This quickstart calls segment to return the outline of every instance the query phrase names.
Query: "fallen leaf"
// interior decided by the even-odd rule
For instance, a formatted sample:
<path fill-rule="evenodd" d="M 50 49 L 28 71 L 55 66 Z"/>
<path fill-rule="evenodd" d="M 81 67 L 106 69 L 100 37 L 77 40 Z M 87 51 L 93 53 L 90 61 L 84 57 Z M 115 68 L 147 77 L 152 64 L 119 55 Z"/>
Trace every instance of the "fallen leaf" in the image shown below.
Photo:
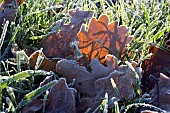
<path fill-rule="evenodd" d="M 132 37 L 129 37 L 125 34 L 127 34 L 128 30 L 125 26 L 118 26 L 117 22 L 115 22 L 109 23 L 109 19 L 107 15 L 101 15 L 98 20 L 95 18 L 93 18 L 90 22 L 89 28 L 87 32 L 85 29 L 85 26 L 82 26 L 81 31 L 78 33 L 79 43 L 80 52 L 86 54 L 90 62 L 93 58 L 96 58 L 100 60 L 101 60 L 102 64 L 104 62 L 103 58 L 109 53 L 108 49 L 105 48 L 109 48 L 114 54 L 120 58 L 124 53 L 125 55 L 126 46 L 132 39 Z"/>
<path fill-rule="evenodd" d="M 85 23 L 85 19 L 91 18 L 92 17 L 94 12 L 88 11 L 81 11 L 78 7 L 75 11 L 73 10 L 69 11 L 69 14 L 71 18 L 71 23 L 67 24 L 64 24 L 65 20 L 59 20 L 56 25 L 55 27 L 49 35 L 41 41 L 41 46 L 43 49 L 44 54 L 48 57 L 51 58 L 57 57 L 58 58 L 66 58 L 72 55 L 74 58 L 74 54 L 73 51 L 70 47 L 70 42 L 77 41 L 78 41 L 77 34 L 78 33 L 80 29 L 82 24 Z M 58 33 L 57 33 L 53 31 L 57 29 L 61 27 L 63 29 Z M 71 59 L 73 59 L 72 57 Z"/>
<path fill-rule="evenodd" d="M 51 71 L 56 72 L 56 65 L 57 61 L 48 60 L 48 59 L 43 53 L 41 50 L 37 50 L 39 51 L 35 51 L 29 58 L 29 63 L 31 67 L 35 69 L 36 64 L 38 56 L 42 57 L 42 61 L 38 69 L 44 70 L 47 71 Z"/>
<path fill-rule="evenodd" d="M 121 95 L 125 100 L 132 99 L 134 92 L 133 94 L 134 89 L 133 85 L 135 84 L 133 77 L 133 73 L 130 68 L 129 69 L 127 65 L 125 70 L 125 67 L 123 71 L 121 71 L 115 70 L 115 71 L 111 73 L 106 77 L 101 78 L 95 81 L 95 89 L 97 96 L 101 98 L 102 96 L 103 98 L 106 92 L 107 92 L 109 96 L 109 99 L 113 98 L 111 97 L 116 97 L 116 101 L 120 100 L 119 96 L 116 95 L 118 94 L 116 94 L 110 81 L 111 78 L 113 78 Z"/>
<path fill-rule="evenodd" d="M 76 105 L 75 99 L 75 95 L 76 91 L 74 88 L 68 88 L 67 83 L 66 85 L 66 80 L 65 78 L 61 78 L 57 81 L 59 82 L 54 86 L 52 87 L 50 91 L 48 96 L 49 102 L 48 106 L 47 104 L 45 111 L 46 109 L 45 113 L 62 113 L 60 112 L 65 113 L 76 113 L 76 109 L 75 105 Z"/>
<path fill-rule="evenodd" d="M 166 110 L 166 112 L 170 112 L 170 106 L 169 108 L 170 104 L 170 78 L 167 76 L 161 73 L 160 75 L 160 79 L 158 83 L 158 90 L 156 86 L 151 90 L 149 94 L 150 94 L 152 101 L 158 100 L 154 103 L 154 104 L 164 110 Z M 159 94 L 158 92 L 159 90 Z"/>
<path fill-rule="evenodd" d="M 150 59 L 147 59 L 143 61 L 142 66 L 143 72 L 144 70 L 143 76 L 141 82 L 143 87 L 141 87 L 143 92 L 145 92 L 149 91 L 154 87 L 157 82 L 156 78 L 157 80 L 160 76 L 160 73 L 162 73 L 166 75 L 169 75 L 169 71 L 168 73 L 167 69 L 170 69 L 170 61 L 169 56 L 170 58 L 170 52 L 168 50 L 161 48 L 159 48 L 155 46 L 151 46 L 149 50 L 150 51 L 148 52 L 153 54 Z M 152 75 L 153 77 L 149 76 Z"/>
<path fill-rule="evenodd" d="M 81 113 L 81 112 L 85 112 L 88 108 L 92 109 L 89 111 L 92 112 L 97 109 L 96 108 L 100 106 L 102 101 L 104 98 L 106 93 L 108 93 L 108 99 L 113 101 L 110 103 L 109 104 L 109 108 L 113 108 L 114 106 L 114 102 L 120 100 L 120 98 L 117 94 L 113 88 L 112 84 L 111 83 L 110 79 L 113 78 L 121 95 L 125 100 L 132 99 L 134 94 L 134 86 L 135 82 L 133 76 L 134 73 L 131 70 L 128 65 L 122 65 L 118 66 L 117 62 L 112 62 L 118 60 L 112 55 L 108 55 L 106 56 L 107 60 L 105 61 L 109 62 L 108 65 L 110 64 L 111 65 L 112 63 L 112 67 L 116 67 L 116 69 L 106 76 L 105 77 L 100 76 L 100 78 L 96 79 L 94 83 L 94 87 L 96 95 L 93 97 L 91 97 L 81 98 L 79 102 L 77 107 L 77 111 Z M 139 75 L 142 73 L 141 68 L 137 67 L 134 65 L 135 70 L 137 71 Z M 96 68 L 100 73 L 100 68 Z M 110 61 L 108 60 L 113 59 Z M 99 110 L 98 108 L 97 112 Z"/>
<path fill-rule="evenodd" d="M 115 70 L 114 67 L 117 67 L 112 64 L 111 66 L 110 63 L 115 61 L 117 62 L 117 60 L 113 59 L 116 57 L 112 56 L 114 57 L 110 59 L 107 62 L 108 66 L 106 67 L 101 64 L 98 59 L 93 59 L 90 64 L 91 70 L 92 70 L 91 73 L 87 71 L 87 69 L 83 66 L 79 66 L 75 60 L 68 60 L 64 59 L 59 61 L 56 66 L 56 68 L 57 72 L 63 75 L 68 81 L 69 82 L 74 82 L 73 86 L 75 87 L 78 92 L 86 94 L 89 97 L 94 97 L 96 94 L 94 88 L 94 84 L 95 80 L 99 79 L 99 78 L 108 76 L 109 74 Z M 109 57 L 106 57 L 106 61 L 108 58 Z"/>
<path fill-rule="evenodd" d="M 84 94 L 86 98 L 84 98 L 80 99 L 79 105 L 77 106 L 77 110 L 80 112 L 86 112 L 84 111 L 88 109 L 86 108 L 91 108 L 92 111 L 96 109 L 97 108 L 95 107 L 100 105 L 105 95 L 105 93 L 108 93 L 110 99 L 115 96 L 114 102 L 115 101 L 121 100 L 120 99 L 114 91 L 113 87 L 112 87 L 110 79 L 112 78 L 114 79 L 121 94 L 123 98 L 127 100 L 133 98 L 134 85 L 135 83 L 133 78 L 133 74 L 134 74 L 129 67 L 130 66 L 124 65 L 118 66 L 118 61 L 116 57 L 112 55 L 109 54 L 105 56 L 107 67 L 101 64 L 98 59 L 94 58 L 91 62 L 90 64 L 91 72 L 88 72 L 86 68 L 82 66 L 79 66 L 75 60 L 68 60 L 64 59 L 59 61 L 56 66 L 57 72 L 62 74 L 66 79 L 68 82 L 73 83 L 73 87 L 80 93 Z M 133 63 L 133 65 L 137 72 L 141 75 L 141 70 Z M 108 106 L 113 108 L 114 104 L 113 104 L 112 104 Z"/>

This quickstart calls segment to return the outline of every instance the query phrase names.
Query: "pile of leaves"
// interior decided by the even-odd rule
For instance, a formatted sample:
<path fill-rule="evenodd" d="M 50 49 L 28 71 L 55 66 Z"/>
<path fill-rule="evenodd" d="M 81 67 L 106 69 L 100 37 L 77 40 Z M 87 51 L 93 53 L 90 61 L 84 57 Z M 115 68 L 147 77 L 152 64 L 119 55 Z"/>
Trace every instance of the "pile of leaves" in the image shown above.
<path fill-rule="evenodd" d="M 31 48 L 31 51 L 26 44 L 23 49 L 16 44 L 13 39 L 9 40 L 11 29 L 7 28 L 9 23 L 14 21 L 16 11 L 23 2 L 14 0 L 9 1 L 4 0 L 1 5 L 2 14 L 0 18 L 2 27 L 1 44 L 5 40 L 9 45 L 0 46 L 0 48 L 3 54 L 0 58 L 3 65 L 0 69 L 7 72 L 1 73 L 0 80 L 0 100 L 1 110 L 7 112 L 17 112 L 21 111 L 24 113 L 40 112 L 47 113 L 69 112 L 73 113 L 92 112 L 144 112 L 148 110 L 161 112 L 170 111 L 169 106 L 170 102 L 168 99 L 170 95 L 169 90 L 170 79 L 169 72 L 169 36 L 163 41 L 163 45 L 159 47 L 153 45 L 149 47 L 148 52 L 151 57 L 134 61 L 137 59 L 128 60 L 133 56 L 135 57 L 134 53 L 130 47 L 129 49 L 130 44 L 133 43 L 135 36 L 128 35 L 129 29 L 124 25 L 120 25 L 120 22 L 113 21 L 107 14 L 101 14 L 96 17 L 95 12 L 90 9 L 84 10 L 78 8 L 68 11 L 69 17 L 67 18 L 64 17 L 56 22 L 46 36 L 43 37 L 38 45 L 40 49 Z M 8 59 L 9 56 L 6 56 L 9 50 L 12 54 L 12 58 L 17 57 L 13 62 L 9 61 L 4 62 L 4 59 Z M 17 73 L 8 71 L 8 68 L 16 68 Z M 114 5 L 111 1 L 106 5 Z M 11 76 L 3 76 L 8 75 L 12 73 L 16 73 Z M 106 4 L 100 4 L 100 8 Z M 121 1 L 119 5 L 123 6 Z M 21 98 L 16 101 L 17 97 Z M 145 56 L 142 52 L 141 56 Z M 12 18 L 8 16 L 13 15 Z M 163 54 L 165 57 L 161 58 Z"/>

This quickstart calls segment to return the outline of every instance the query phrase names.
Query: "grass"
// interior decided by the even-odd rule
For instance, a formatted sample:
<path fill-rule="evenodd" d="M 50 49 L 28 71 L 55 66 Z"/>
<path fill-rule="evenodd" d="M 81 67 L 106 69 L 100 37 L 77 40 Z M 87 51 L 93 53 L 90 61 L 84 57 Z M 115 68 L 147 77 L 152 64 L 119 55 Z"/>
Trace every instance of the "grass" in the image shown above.
<path fill-rule="evenodd" d="M 12 38 L 7 42 L 2 41 L 1 39 L 0 48 L 4 45 L 7 46 L 5 50 L 1 52 L 0 59 L 2 65 L 0 69 L 3 70 L 0 74 L 0 111 L 11 112 L 19 112 L 20 105 L 28 95 L 32 94 L 38 90 L 36 85 L 40 83 L 39 78 L 43 78 L 51 74 L 45 71 L 37 70 L 31 71 L 29 65 L 22 67 L 24 64 L 28 64 L 27 56 L 22 52 L 17 55 L 17 66 L 11 66 L 10 61 L 16 60 L 11 58 L 7 55 L 13 42 L 17 43 L 21 49 L 33 49 L 35 50 L 40 49 L 39 44 L 42 39 L 51 31 L 53 23 L 54 24 L 63 17 L 69 18 L 68 11 L 75 8 L 80 7 L 84 10 L 88 10 L 89 9 L 95 11 L 94 16 L 98 18 L 101 14 L 107 14 L 111 21 L 117 21 L 119 25 L 126 25 L 129 29 L 129 35 L 133 35 L 134 38 L 128 47 L 128 52 L 126 53 L 132 52 L 131 56 L 127 55 L 121 59 L 122 63 L 126 61 L 136 61 L 139 65 L 145 59 L 150 56 L 147 51 L 150 45 L 162 46 L 164 40 L 166 36 L 166 33 L 170 31 L 170 5 L 168 2 L 164 2 L 157 0 L 139 0 L 139 2 L 135 2 L 135 0 L 132 0 L 131 3 L 124 3 L 123 0 L 118 0 L 115 4 L 111 2 L 110 4 L 104 0 L 100 0 L 97 2 L 94 0 L 31 0 L 25 0 L 23 4 L 20 7 L 15 20 L 10 26 L 10 35 Z M 7 22 L 4 26 L 3 34 L 1 36 L 2 40 L 4 38 L 8 24 Z M 119 107 L 116 102 L 116 108 L 115 112 L 119 113 Z M 107 105 L 103 105 L 105 112 L 106 110 Z M 34 99 L 32 98 L 38 95 L 36 94 L 29 98 Z M 107 104 L 108 99 L 102 102 Z M 45 90 L 51 86 L 46 86 Z M 20 59 L 24 57 L 25 61 Z M 19 75 L 22 74 L 22 76 Z M 43 91 L 43 89 L 40 90 Z"/>

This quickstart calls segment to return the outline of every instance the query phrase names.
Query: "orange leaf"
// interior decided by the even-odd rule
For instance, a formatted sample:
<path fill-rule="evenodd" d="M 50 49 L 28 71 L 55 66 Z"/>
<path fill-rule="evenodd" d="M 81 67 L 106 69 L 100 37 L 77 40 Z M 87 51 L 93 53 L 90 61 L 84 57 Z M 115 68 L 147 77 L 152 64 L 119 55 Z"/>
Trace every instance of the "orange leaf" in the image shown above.
<path fill-rule="evenodd" d="M 44 53 L 39 51 L 39 50 L 37 51 L 35 51 L 29 58 L 29 62 L 31 67 L 34 68 L 35 68 L 35 67 L 37 60 L 38 56 L 40 55 L 43 59 L 43 60 L 40 66 L 39 65 L 39 69 L 41 69 L 47 71 L 51 71 L 56 72 L 56 62 L 54 61 L 48 60 L 47 57 L 43 54 Z"/>
<path fill-rule="evenodd" d="M 90 61 L 94 58 L 98 58 L 102 62 L 105 60 L 102 60 L 109 52 L 107 48 L 111 49 L 114 53 L 116 55 L 120 58 L 125 52 L 125 48 L 128 43 L 132 40 L 132 37 L 125 36 L 128 31 L 128 29 L 124 26 L 118 26 L 116 22 L 109 23 L 109 19 L 107 15 L 101 15 L 98 20 L 94 18 L 91 20 L 88 31 L 86 33 L 85 26 L 82 26 L 82 28 L 80 32 L 78 33 L 79 43 L 79 47 L 81 52 L 85 54 L 86 54 Z"/>

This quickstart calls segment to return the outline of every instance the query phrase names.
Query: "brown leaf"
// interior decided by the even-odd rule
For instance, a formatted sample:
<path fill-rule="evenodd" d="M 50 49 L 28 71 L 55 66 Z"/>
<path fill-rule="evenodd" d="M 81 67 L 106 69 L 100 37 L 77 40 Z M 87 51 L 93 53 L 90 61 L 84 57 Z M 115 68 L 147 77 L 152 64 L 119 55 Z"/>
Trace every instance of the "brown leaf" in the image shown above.
<path fill-rule="evenodd" d="M 41 46 L 43 47 L 43 51 L 46 56 L 52 58 L 56 57 L 63 58 L 69 57 L 70 55 L 74 56 L 72 51 L 70 47 L 70 42 L 74 41 L 78 41 L 77 34 L 79 31 L 82 24 L 86 22 L 84 20 L 92 17 L 93 13 L 94 12 L 88 11 L 80 11 L 80 9 L 76 9 L 76 11 L 69 11 L 69 13 L 71 17 L 71 23 L 67 24 L 64 24 L 65 20 L 61 20 L 55 25 L 57 25 L 53 31 L 60 27 L 63 29 L 58 33 L 53 32 L 51 33 L 45 38 L 41 41 Z"/>
<path fill-rule="evenodd" d="M 169 108 L 170 104 L 170 78 L 167 76 L 161 73 L 160 75 L 160 79 L 158 83 L 158 90 L 156 86 L 150 91 L 150 95 L 152 100 L 154 101 L 157 100 L 155 104 L 154 102 L 155 105 L 163 109 L 164 110 L 166 110 L 166 112 L 170 112 L 170 106 Z M 159 94 L 158 92 L 159 89 Z"/>
<path fill-rule="evenodd" d="M 44 55 L 42 51 L 38 50 L 39 51 L 35 51 L 29 58 L 29 62 L 31 67 L 34 68 L 35 68 L 35 67 L 37 60 L 38 56 L 41 56 L 43 59 L 41 64 L 38 69 L 44 70 L 47 71 L 51 71 L 56 72 L 56 61 L 48 60 L 48 58 Z"/>
<path fill-rule="evenodd" d="M 105 93 L 108 93 L 109 97 L 109 99 L 113 97 L 116 97 L 118 101 L 120 99 L 115 92 L 112 85 L 111 86 L 111 82 L 110 79 L 113 78 L 115 82 L 116 83 L 120 93 L 121 93 L 122 97 L 127 100 L 132 98 L 133 96 L 133 89 L 134 91 L 133 84 L 134 84 L 133 77 L 131 70 L 127 67 L 127 69 L 123 71 L 115 71 L 111 73 L 110 74 L 109 76 L 101 78 L 95 81 L 95 90 L 97 94 L 98 97 L 104 97 Z"/>
<path fill-rule="evenodd" d="M 120 99 L 119 97 L 114 90 L 112 85 L 110 79 L 113 78 L 117 86 L 117 87 L 121 94 L 124 99 L 128 100 L 133 98 L 133 94 L 134 89 L 133 85 L 135 84 L 133 80 L 133 73 L 130 68 L 126 65 L 122 65 L 120 66 L 116 65 L 117 69 L 110 73 L 108 76 L 99 78 L 94 82 L 94 84 L 96 95 L 95 97 L 88 98 L 88 97 L 80 99 L 80 101 L 77 107 L 77 110 L 79 113 L 84 112 L 89 108 L 91 108 L 91 110 L 90 112 L 94 111 L 101 103 L 103 98 L 104 98 L 106 93 L 108 93 L 109 99 L 110 101 L 112 98 L 112 103 L 109 104 L 109 108 L 113 108 L 114 107 L 114 103 L 115 101 L 119 101 Z M 108 55 L 109 59 L 110 59 L 114 58 L 113 56 L 111 57 L 111 55 Z M 140 67 L 133 67 L 137 70 L 141 70 L 138 68 Z M 114 60 L 110 62 L 108 63 L 110 63 L 114 61 Z M 139 73 L 140 75 L 141 71 Z M 113 64 L 115 64 L 114 62 Z"/>
<path fill-rule="evenodd" d="M 76 104 L 75 100 L 75 96 L 76 90 L 73 88 L 68 88 L 67 83 L 66 85 L 66 80 L 65 78 L 61 78 L 57 81 L 59 82 L 54 86 L 52 88 L 49 93 L 48 97 L 49 101 L 49 103 L 46 107 L 46 109 L 45 113 L 62 113 L 60 112 L 67 113 L 76 113 L 76 111 L 75 104 Z"/>
<path fill-rule="evenodd" d="M 153 54 L 150 59 L 148 59 L 144 60 L 142 64 L 142 68 L 144 71 L 141 83 L 142 83 L 142 90 L 143 92 L 150 91 L 155 85 L 157 81 L 158 80 L 156 80 L 152 77 L 149 76 L 151 75 L 155 77 L 155 78 L 159 78 L 161 72 L 162 73 L 166 75 L 170 75 L 169 74 L 167 70 L 168 69 L 170 69 L 170 61 L 169 56 L 170 58 L 170 53 L 169 51 L 162 48 L 159 48 L 155 46 L 151 46 L 149 50 L 150 51 L 148 52 Z"/>
<path fill-rule="evenodd" d="M 68 82 L 73 82 L 75 79 L 74 86 L 78 92 L 87 94 L 89 97 L 90 95 L 90 97 L 95 95 L 94 90 L 93 84 L 95 80 L 95 75 L 92 74 L 87 71 L 85 67 L 80 66 L 76 63 L 77 62 L 73 60 L 69 60 L 63 59 L 65 60 L 61 60 L 57 63 L 56 68 L 57 68 L 57 72 L 58 72 L 62 74 L 64 78 L 66 78 Z"/>
<path fill-rule="evenodd" d="M 94 91 L 94 82 L 99 78 L 108 76 L 113 70 L 114 72 L 114 66 L 112 67 L 113 66 L 108 63 L 113 62 L 114 58 L 111 60 L 107 62 L 109 66 L 107 67 L 104 66 L 98 61 L 99 60 L 94 58 L 91 62 L 90 64 L 91 68 L 91 73 L 87 71 L 87 69 L 85 67 L 81 66 L 79 66 L 75 60 L 68 60 L 64 59 L 59 61 L 56 66 L 57 72 L 61 73 L 69 82 L 73 82 L 74 78 L 75 80 L 73 86 L 75 87 L 78 92 L 86 94 L 90 97 L 93 97 L 97 94 Z"/>
<path fill-rule="evenodd" d="M 118 26 L 117 22 L 115 22 L 109 23 L 109 19 L 107 15 L 101 15 L 98 20 L 94 18 L 91 20 L 88 31 L 86 33 L 85 26 L 83 26 L 81 30 L 78 34 L 79 42 L 79 47 L 81 52 L 85 54 L 86 54 L 89 59 L 90 62 L 92 58 L 97 58 L 100 60 L 104 58 L 109 52 L 105 47 L 109 48 L 119 57 L 120 57 L 124 54 L 126 49 L 125 48 L 128 43 L 132 40 L 132 37 L 125 36 L 128 31 L 128 29 L 124 26 Z M 102 62 L 104 62 L 103 59 Z"/>

